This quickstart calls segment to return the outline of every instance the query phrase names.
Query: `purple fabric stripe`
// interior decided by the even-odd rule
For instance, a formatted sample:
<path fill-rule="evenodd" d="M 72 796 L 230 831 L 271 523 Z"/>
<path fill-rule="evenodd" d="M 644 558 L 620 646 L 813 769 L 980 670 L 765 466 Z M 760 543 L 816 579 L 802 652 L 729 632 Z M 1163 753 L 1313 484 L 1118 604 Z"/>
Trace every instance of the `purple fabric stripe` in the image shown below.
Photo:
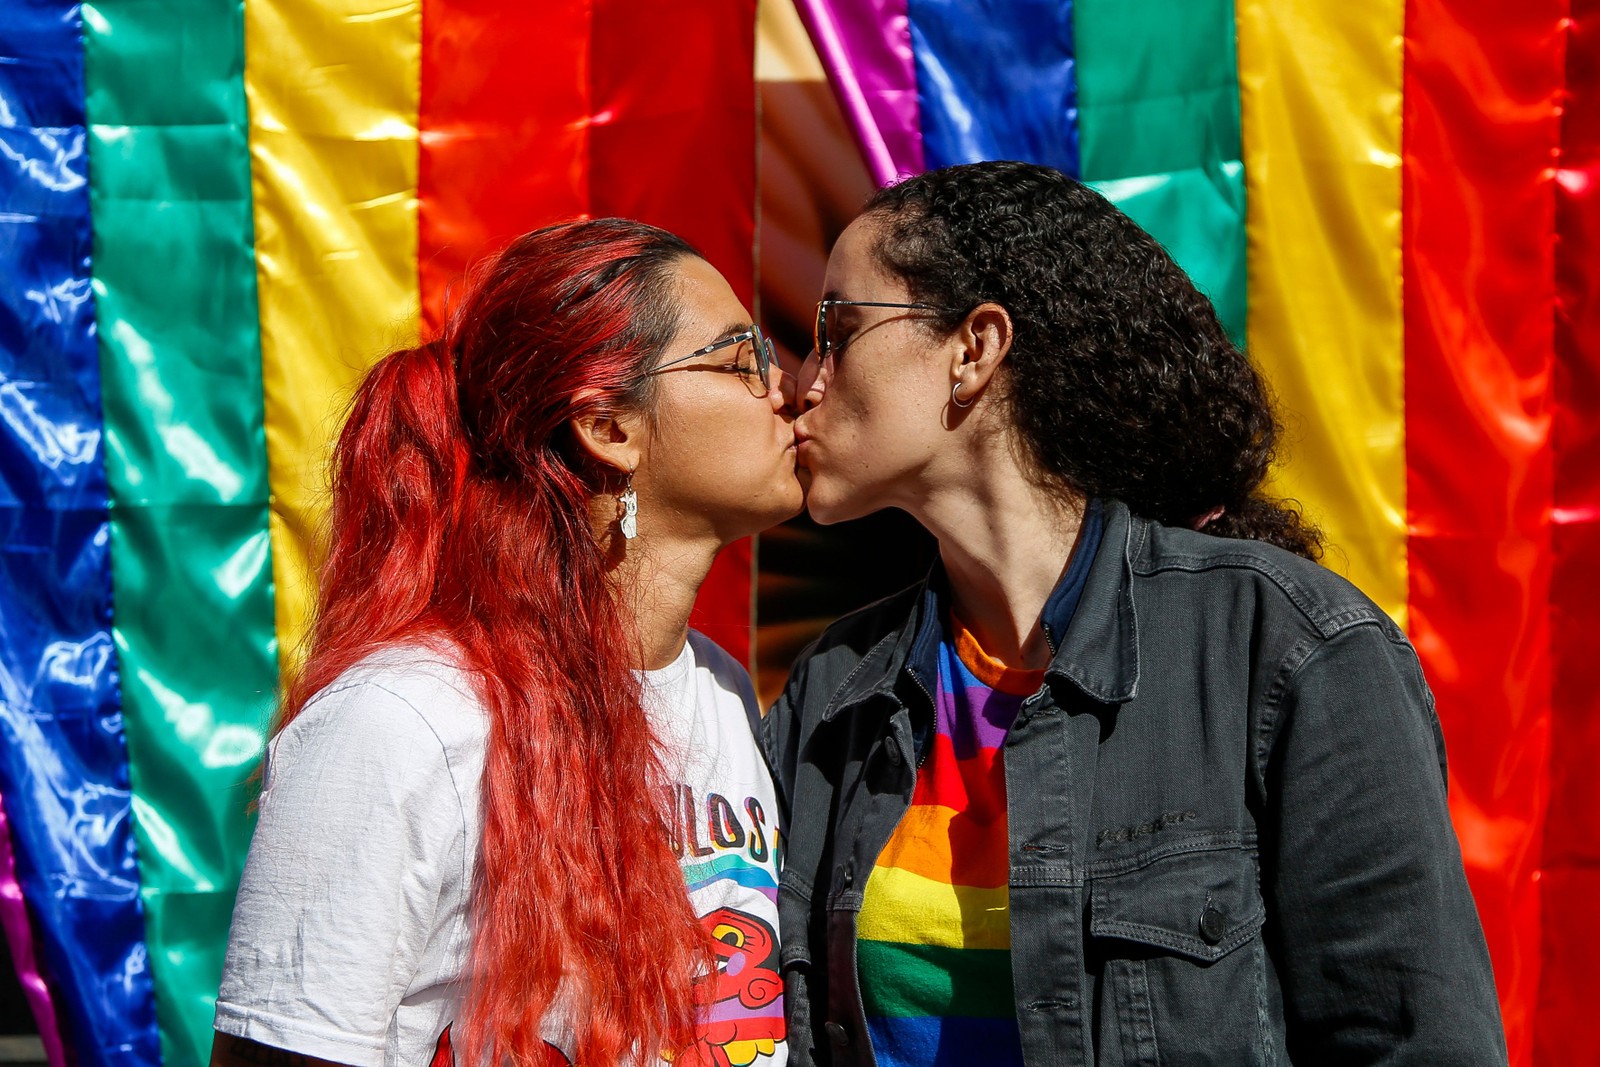
<path fill-rule="evenodd" d="M 916 74 L 906 0 L 795 0 L 797 10 L 807 27 L 846 118 L 856 136 L 872 176 L 881 187 L 903 176 L 921 174 L 925 167 Z"/>
<path fill-rule="evenodd" d="M 49 1064 L 53 1067 L 65 1067 L 66 1059 L 54 1003 L 35 956 L 32 930 L 21 888 L 17 879 L 9 827 L 2 798 L 0 798 L 0 925 L 4 930 L 12 962 L 25 996 L 30 1005 Z"/>
<path fill-rule="evenodd" d="M 936 728 L 938 733 L 950 738 L 957 759 L 970 759 L 984 749 L 998 749 L 1003 743 L 1024 698 L 993 690 L 979 681 L 959 658 L 949 642 L 941 642 L 939 659 L 939 680 L 936 697 Z"/>

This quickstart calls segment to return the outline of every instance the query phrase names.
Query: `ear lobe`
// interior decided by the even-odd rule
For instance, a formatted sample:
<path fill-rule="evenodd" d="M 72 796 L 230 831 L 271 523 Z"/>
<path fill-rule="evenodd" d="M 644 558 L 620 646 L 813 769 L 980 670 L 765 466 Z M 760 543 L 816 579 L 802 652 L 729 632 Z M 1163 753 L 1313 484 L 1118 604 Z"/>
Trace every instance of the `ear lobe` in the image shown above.
<path fill-rule="evenodd" d="M 987 386 L 1010 350 L 1013 337 L 1013 325 L 1008 312 L 999 303 L 987 302 L 980 305 L 971 312 L 962 327 L 963 350 L 961 364 L 956 370 L 957 377 L 963 382 L 962 393 L 973 396 Z"/>

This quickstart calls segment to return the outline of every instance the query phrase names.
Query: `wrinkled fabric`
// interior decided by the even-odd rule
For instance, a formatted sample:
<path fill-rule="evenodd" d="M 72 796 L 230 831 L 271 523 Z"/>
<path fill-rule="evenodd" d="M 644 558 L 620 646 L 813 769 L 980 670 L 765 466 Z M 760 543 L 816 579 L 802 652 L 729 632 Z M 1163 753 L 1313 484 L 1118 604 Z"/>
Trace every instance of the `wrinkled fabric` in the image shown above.
<path fill-rule="evenodd" d="M 391 349 L 415 343 L 419 324 L 417 178 L 421 0 L 409 0 L 377 9 L 356 0 L 246 3 L 244 79 L 248 108 L 266 439 L 271 462 L 272 568 L 279 658 L 286 668 L 302 653 L 314 592 L 311 549 L 321 534 L 327 499 L 327 464 L 347 401 L 365 370 Z"/>
<path fill-rule="evenodd" d="M 926 165 L 929 169 L 980 160 L 1015 159 L 1048 165 L 1075 176 L 1079 175 L 1078 110 L 1072 0 L 908 0 L 908 17 L 915 61 Z"/>
<path fill-rule="evenodd" d="M 1249 355 L 1266 376 L 1286 425 L 1285 445 L 1266 492 L 1300 501 L 1331 547 L 1324 562 L 1362 589 L 1404 627 L 1407 623 L 1405 352 L 1401 303 L 1401 134 L 1402 34 L 1406 19 L 1406 0 L 1384 0 L 1358 8 L 1338 0 L 1314 0 L 1290 5 L 1263 0 L 1239 0 L 1236 10 L 1245 176 L 1248 199 Z"/>
<path fill-rule="evenodd" d="M 56 1012 L 80 1064 L 155 1067 L 159 1059 L 153 994 L 149 980 L 111 619 L 112 598 L 98 354 L 90 279 L 91 242 L 78 7 L 70 3 L 10 3 L 0 27 L 0 516 L 0 791 L 7 808 L 18 881 L 36 919 L 41 967 L 57 997 Z"/>
<path fill-rule="evenodd" d="M 1074 14 L 1081 176 L 1157 239 L 1213 303 L 1228 335 L 1242 347 L 1246 329 L 1246 209 L 1232 0 L 1157 0 L 1137 5 L 1098 0 L 1076 0 Z"/>
<path fill-rule="evenodd" d="M 1593 594 L 1600 586 L 1600 1 L 1580 0 L 1573 4 L 1566 45 L 1560 167 L 1556 177 L 1556 296 L 1553 443 L 1554 458 L 1551 601 L 1553 659 L 1550 810 L 1559 814 L 1600 810 L 1600 776 L 1594 773 L 1595 754 L 1600 752 L 1600 598 Z M 1579 1063 L 1592 1049 L 1594 953 L 1600 949 L 1600 924 L 1594 920 L 1594 902 L 1600 899 L 1600 837 L 1586 819 L 1556 817 L 1545 824 L 1540 882 L 1545 968 L 1563 975 L 1563 980 L 1542 983 L 1534 1023 L 1540 1055 L 1549 1063 Z"/>
<path fill-rule="evenodd" d="M 1585 816 L 1597 793 L 1574 784 L 1574 774 L 1592 782 L 1595 748 L 1577 748 L 1573 717 L 1594 706 L 1592 691 L 1564 693 L 1561 713 L 1552 706 L 1556 628 L 1581 641 L 1577 626 L 1558 607 L 1567 596 L 1594 597 L 1594 587 L 1554 585 L 1556 471 L 1564 462 L 1552 425 L 1557 403 L 1558 250 L 1569 247 L 1557 224 L 1552 166 L 1562 139 L 1566 0 L 1534 0 L 1509 6 L 1489 0 L 1411 0 L 1406 17 L 1403 292 L 1410 630 L 1437 692 L 1440 716 L 1452 747 L 1451 799 L 1467 865 L 1501 981 L 1502 1009 L 1514 1061 L 1559 1063 L 1592 1060 L 1593 964 L 1580 946 L 1594 945 L 1592 894 L 1575 913 L 1573 892 L 1594 880 L 1574 877 L 1566 859 L 1584 855 L 1572 838 L 1595 839 Z M 1579 1031 L 1547 1030 L 1535 1020 L 1554 989 L 1569 989 L 1586 1003 Z M 1574 941 L 1572 963 L 1556 946 Z M 1566 728 L 1554 748 L 1556 714 Z M 1592 337 L 1580 361 L 1595 359 Z"/>
<path fill-rule="evenodd" d="M 243 80 L 242 8 L 229 0 L 185 0 L 180 5 L 100 0 L 84 29 L 89 168 L 95 242 L 93 277 L 99 333 L 116 607 L 114 622 L 151 973 L 160 1013 L 163 1063 L 191 1067 L 209 1059 L 212 1013 L 234 892 L 251 826 L 249 786 L 277 685 L 251 193 Z"/>
<path fill-rule="evenodd" d="M 2 797 L 0 800 L 0 926 L 7 943 L 10 959 L 40 1035 L 48 1063 L 53 1067 L 64 1067 L 66 1060 L 58 1018 L 52 993 L 37 961 L 32 927 L 20 884 L 17 879 L 9 825 Z"/>
<path fill-rule="evenodd" d="M 1106 500 L 1104 534 L 1074 612 L 1067 608 L 1070 568 L 1038 618 L 1053 650 L 1044 685 L 1024 701 L 1004 740 L 1012 999 L 1025 1062 L 1040 1065 L 1367 1063 L 1505 1065 L 1493 974 L 1447 809 L 1444 740 L 1416 654 L 1392 620 L 1358 590 L 1315 564 L 1261 544 L 1163 527 Z M 779 899 L 792 1063 L 850 1067 L 874 1062 L 860 986 L 859 919 L 872 866 L 909 807 L 936 731 L 930 664 L 950 602 L 940 566 L 925 583 L 841 619 L 802 655 L 762 728 L 788 827 Z"/>
<path fill-rule="evenodd" d="M 796 0 L 796 7 L 807 26 L 845 118 L 855 135 L 874 180 L 882 187 L 900 177 L 920 174 L 926 168 L 916 66 L 906 0 Z"/>

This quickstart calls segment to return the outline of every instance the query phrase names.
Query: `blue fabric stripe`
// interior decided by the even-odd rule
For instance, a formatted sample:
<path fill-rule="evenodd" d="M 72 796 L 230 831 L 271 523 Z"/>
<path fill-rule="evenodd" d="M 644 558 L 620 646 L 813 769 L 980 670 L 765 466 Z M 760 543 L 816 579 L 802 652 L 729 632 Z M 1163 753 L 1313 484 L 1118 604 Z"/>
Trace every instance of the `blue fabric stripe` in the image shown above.
<path fill-rule="evenodd" d="M 955 164 L 998 159 L 1022 160 L 1048 165 L 1075 176 L 1079 174 L 1078 113 L 1071 0 L 908 0 L 907 8 L 915 61 L 926 166 L 930 169 Z"/>
<path fill-rule="evenodd" d="M 974 1063 L 993 1067 L 1023 1064 L 1019 1027 L 1015 1019 L 961 1018 L 910 1018 L 872 1017 L 867 1019 L 867 1026 L 878 1067 L 968 1067 Z"/>
<path fill-rule="evenodd" d="M 10 818 L 19 879 L 38 930 L 42 965 L 54 979 L 64 1036 L 82 1066 L 157 1067 L 160 1056 L 130 813 L 130 792 L 111 627 L 112 598 L 98 353 L 90 279 L 92 239 L 88 190 L 80 6 L 45 0 L 7 0 L 0 26 L 0 785 Z"/>

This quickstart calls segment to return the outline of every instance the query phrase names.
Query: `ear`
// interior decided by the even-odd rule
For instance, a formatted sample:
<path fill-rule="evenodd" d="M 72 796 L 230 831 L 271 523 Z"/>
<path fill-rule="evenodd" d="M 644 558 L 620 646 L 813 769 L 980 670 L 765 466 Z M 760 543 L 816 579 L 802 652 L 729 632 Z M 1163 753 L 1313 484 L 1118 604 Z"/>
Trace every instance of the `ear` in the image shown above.
<path fill-rule="evenodd" d="M 601 411 L 590 411 L 571 420 L 572 432 L 580 448 L 600 466 L 614 470 L 620 475 L 632 474 L 641 465 L 645 449 L 645 431 L 644 418 L 636 413 L 621 413 Z"/>
<path fill-rule="evenodd" d="M 973 309 L 954 334 L 960 345 L 952 355 L 952 385 L 959 383 L 959 392 L 964 402 L 970 402 L 987 388 L 1010 349 L 1014 337 L 1012 320 L 1005 308 L 995 302 L 985 302 Z"/>

